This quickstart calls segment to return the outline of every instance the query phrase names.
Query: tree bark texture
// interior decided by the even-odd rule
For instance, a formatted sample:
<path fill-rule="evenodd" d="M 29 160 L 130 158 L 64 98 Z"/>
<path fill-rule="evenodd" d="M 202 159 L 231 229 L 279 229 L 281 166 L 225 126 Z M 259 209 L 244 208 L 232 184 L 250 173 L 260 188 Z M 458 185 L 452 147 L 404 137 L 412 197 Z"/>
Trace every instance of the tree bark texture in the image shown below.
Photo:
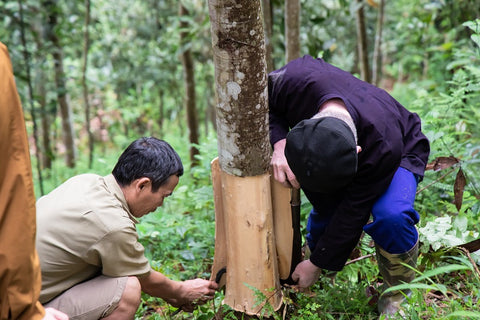
<path fill-rule="evenodd" d="M 72 121 L 71 109 L 68 101 L 68 97 L 66 87 L 65 75 L 63 65 L 63 53 L 59 38 L 55 33 L 55 29 L 57 25 L 58 9 L 55 1 L 45 1 L 44 5 L 48 10 L 48 37 L 53 46 L 52 56 L 54 60 L 55 70 L 55 81 L 57 89 L 57 97 L 60 108 L 62 123 L 62 136 L 66 151 L 66 165 L 72 169 L 75 165 L 75 159 L 76 155 L 74 141 L 74 135 Z"/>
<path fill-rule="evenodd" d="M 286 63 L 297 58 L 300 56 L 300 40 L 299 36 L 300 30 L 300 0 L 285 0 L 285 19 L 286 57 Z"/>
<path fill-rule="evenodd" d="M 216 0 L 209 0 L 209 6 L 212 34 L 212 41 L 215 69 L 215 80 L 217 100 L 217 130 L 220 168 L 230 174 L 238 176 L 254 176 L 268 172 L 270 157 L 267 94 L 267 82 L 263 26 L 261 11 L 260 0 L 250 1 Z"/>
<path fill-rule="evenodd" d="M 360 67 L 360 71 L 361 79 L 367 82 L 371 82 L 370 69 L 369 67 L 368 56 L 367 37 L 366 30 L 364 12 L 364 7 L 363 0 L 357 0 L 356 13 L 357 39 L 357 45 Z"/>
<path fill-rule="evenodd" d="M 195 156 L 199 154 L 198 148 L 194 145 L 198 145 L 199 139 L 198 118 L 195 99 L 195 89 L 194 66 L 191 50 L 187 45 L 188 38 L 188 34 L 187 30 L 190 24 L 184 20 L 181 20 L 180 25 L 181 30 L 180 35 L 180 41 L 183 48 L 181 57 L 183 68 L 185 91 L 185 103 L 189 133 L 191 167 L 198 165 L 198 161 Z M 187 17 L 189 14 L 187 9 L 179 1 L 180 5 L 179 13 L 180 17 Z"/>

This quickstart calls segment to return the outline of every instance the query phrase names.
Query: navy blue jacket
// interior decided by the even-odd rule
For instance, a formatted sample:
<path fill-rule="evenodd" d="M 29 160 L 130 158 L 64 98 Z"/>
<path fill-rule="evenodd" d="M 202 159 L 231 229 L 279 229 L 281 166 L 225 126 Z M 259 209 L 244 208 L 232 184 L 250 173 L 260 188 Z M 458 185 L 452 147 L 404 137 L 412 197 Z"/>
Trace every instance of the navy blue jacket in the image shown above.
<path fill-rule="evenodd" d="M 429 142 L 421 131 L 421 121 L 417 114 L 410 112 L 385 91 L 359 79 L 349 73 L 331 65 L 320 59 L 304 56 L 269 74 L 269 101 L 270 141 L 272 146 L 278 141 L 285 138 L 289 130 L 302 120 L 310 118 L 317 113 L 320 106 L 328 100 L 338 98 L 344 102 L 356 126 L 358 137 L 358 144 L 363 149 L 358 155 L 358 168 L 354 181 L 335 197 L 327 196 L 303 189 L 304 193 L 317 211 L 321 213 L 325 206 L 333 205 L 336 210 L 325 232 L 319 240 L 310 260 L 318 267 L 330 270 L 341 270 L 358 241 L 364 226 L 368 221 L 373 204 L 387 189 L 399 165 L 422 178 L 428 160 L 429 150 Z"/>

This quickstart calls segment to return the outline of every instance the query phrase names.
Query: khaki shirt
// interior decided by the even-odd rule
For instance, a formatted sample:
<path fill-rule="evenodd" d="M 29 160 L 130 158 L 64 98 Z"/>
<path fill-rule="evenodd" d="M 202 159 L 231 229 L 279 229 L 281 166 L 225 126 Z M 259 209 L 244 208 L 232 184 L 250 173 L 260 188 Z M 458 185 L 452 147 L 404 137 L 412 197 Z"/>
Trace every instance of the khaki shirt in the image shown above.
<path fill-rule="evenodd" d="M 37 201 L 37 248 L 41 263 L 42 277 L 42 289 L 39 300 L 44 303 L 49 301 L 71 287 L 81 282 L 101 274 L 112 277 L 129 276 L 142 276 L 148 274 L 151 269 L 148 261 L 144 254 L 144 247 L 139 243 L 135 225 L 137 221 L 131 214 L 122 191 L 112 174 L 104 177 L 92 174 L 84 174 L 71 178 L 50 193 Z"/>
<path fill-rule="evenodd" d="M 0 43 L 0 189 L 0 320 L 8 319 L 25 320 L 38 320 L 43 318 L 45 311 L 38 301 L 41 284 L 39 262 L 35 247 L 35 199 L 29 150 L 22 108 L 18 94 L 7 48 L 4 44 Z"/>

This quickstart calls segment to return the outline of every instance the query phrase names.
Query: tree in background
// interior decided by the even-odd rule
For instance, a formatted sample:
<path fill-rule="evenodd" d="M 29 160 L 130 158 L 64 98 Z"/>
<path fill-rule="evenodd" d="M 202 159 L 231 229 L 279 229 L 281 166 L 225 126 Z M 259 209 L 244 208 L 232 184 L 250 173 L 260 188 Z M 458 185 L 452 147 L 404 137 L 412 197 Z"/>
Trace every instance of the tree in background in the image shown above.
<path fill-rule="evenodd" d="M 273 19 L 272 4 L 270 0 L 262 0 L 262 9 L 264 25 L 265 37 L 265 49 L 267 68 L 267 72 L 272 72 L 275 68 L 274 63 L 272 55 L 273 47 L 272 43 L 273 23 Z"/>
<path fill-rule="evenodd" d="M 192 168 L 198 164 L 196 157 L 199 153 L 199 152 L 196 146 L 199 142 L 198 122 L 198 118 L 196 104 L 194 71 L 194 64 L 189 43 L 190 38 L 189 36 L 189 23 L 186 21 L 189 15 L 187 8 L 183 4 L 181 0 L 179 4 L 180 28 L 181 54 L 180 52 L 183 69 L 185 90 L 185 104 L 189 134 L 190 150 L 190 159 Z"/>
<path fill-rule="evenodd" d="M 60 107 L 60 111 L 62 122 L 62 134 L 65 149 L 66 165 L 71 168 L 75 166 L 76 156 L 76 149 L 74 141 L 74 137 L 72 111 L 70 106 L 66 83 L 66 76 L 64 70 L 63 59 L 63 50 L 60 39 L 57 34 L 57 22 L 59 14 L 59 8 L 57 5 L 57 0 L 47 0 L 42 3 L 48 13 L 48 20 L 46 32 L 48 40 L 49 39 L 53 46 L 51 53 L 54 61 L 55 69 L 55 79 L 58 103 Z"/>
<path fill-rule="evenodd" d="M 286 59 L 286 63 L 297 58 L 300 57 L 300 0 L 285 0 L 285 37 Z"/>
<path fill-rule="evenodd" d="M 371 74 L 368 59 L 368 43 L 367 39 L 365 18 L 364 11 L 364 0 L 356 0 L 356 7 L 355 11 L 356 21 L 356 27 L 358 55 L 360 74 L 361 79 L 367 82 L 371 82 Z"/>

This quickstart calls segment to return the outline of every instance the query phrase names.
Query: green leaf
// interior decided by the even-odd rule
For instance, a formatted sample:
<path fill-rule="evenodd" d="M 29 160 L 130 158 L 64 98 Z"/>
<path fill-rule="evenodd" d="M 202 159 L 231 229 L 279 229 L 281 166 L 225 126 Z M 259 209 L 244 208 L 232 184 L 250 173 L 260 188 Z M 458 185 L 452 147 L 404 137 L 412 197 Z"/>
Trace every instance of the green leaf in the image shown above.
<path fill-rule="evenodd" d="M 393 291 L 402 290 L 400 291 L 407 290 L 416 289 L 435 290 L 439 290 L 438 286 L 421 283 L 404 283 L 406 284 L 402 284 L 394 286 L 393 286 L 385 290 L 384 293 Z"/>
<path fill-rule="evenodd" d="M 448 273 L 456 271 L 465 270 L 470 270 L 471 268 L 467 266 L 463 265 L 455 264 L 450 264 L 452 265 L 448 265 L 436 268 L 432 270 L 429 270 L 424 273 L 419 277 L 415 278 L 412 282 L 418 282 L 441 274 Z"/>
<path fill-rule="evenodd" d="M 471 34 L 471 38 L 480 48 L 480 35 L 478 34 L 473 34 L 472 36 Z"/>
<path fill-rule="evenodd" d="M 456 311 L 452 313 L 445 316 L 445 318 L 452 318 L 456 319 L 458 317 L 477 318 L 480 319 L 480 312 L 464 311 Z"/>

